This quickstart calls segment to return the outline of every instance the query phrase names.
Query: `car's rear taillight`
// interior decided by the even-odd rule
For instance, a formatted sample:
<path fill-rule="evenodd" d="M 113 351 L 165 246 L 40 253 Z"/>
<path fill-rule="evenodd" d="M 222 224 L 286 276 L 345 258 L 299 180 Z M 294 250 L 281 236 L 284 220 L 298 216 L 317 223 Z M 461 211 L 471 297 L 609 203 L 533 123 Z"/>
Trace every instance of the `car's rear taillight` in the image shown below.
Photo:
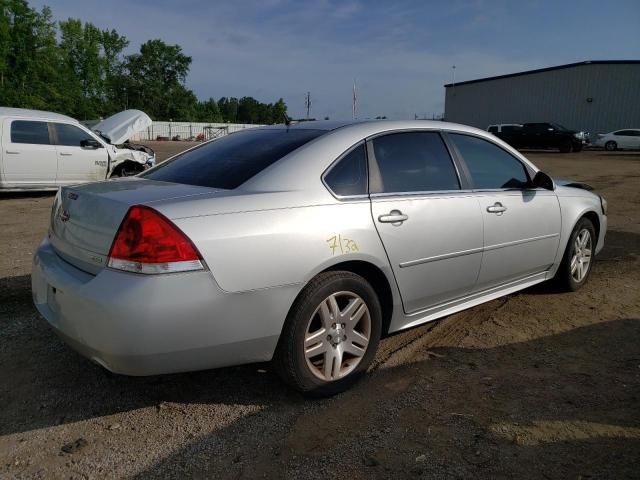
<path fill-rule="evenodd" d="M 154 209 L 144 206 L 137 205 L 130 208 L 120 226 L 116 234 L 109 253 L 108 266 L 114 269 L 146 274 L 156 274 L 191 271 L 204 269 L 204 263 L 201 256 L 194 245 L 179 228 L 168 219 Z"/>

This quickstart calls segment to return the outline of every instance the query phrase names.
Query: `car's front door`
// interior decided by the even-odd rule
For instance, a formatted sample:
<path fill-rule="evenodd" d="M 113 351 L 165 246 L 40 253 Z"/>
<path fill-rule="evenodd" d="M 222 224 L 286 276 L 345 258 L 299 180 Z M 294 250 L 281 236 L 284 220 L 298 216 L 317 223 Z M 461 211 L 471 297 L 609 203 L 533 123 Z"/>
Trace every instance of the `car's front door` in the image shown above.
<path fill-rule="evenodd" d="M 475 290 L 479 291 L 521 279 L 547 270 L 554 262 L 558 248 L 561 225 L 561 217 L 558 199 L 554 192 L 532 187 L 528 171 L 521 161 L 499 146 L 483 138 L 465 134 L 449 133 L 448 137 L 454 146 L 467 169 L 472 183 L 475 197 L 480 204 L 484 228 L 484 249 L 482 265 Z"/>
<path fill-rule="evenodd" d="M 370 192 L 373 220 L 386 251 L 400 291 L 405 312 L 411 313 L 459 298 L 471 292 L 478 276 L 482 254 L 482 221 L 477 198 L 462 188 L 455 166 L 439 133 L 430 130 L 384 134 L 368 141 L 370 169 Z"/>
<path fill-rule="evenodd" d="M 45 187 L 54 187 L 57 173 L 57 166 L 55 146 L 51 144 L 48 124 L 44 121 L 37 121 L 17 119 L 6 119 L 3 128 L 2 149 L 2 167 L 5 184 L 16 188 Z"/>
<path fill-rule="evenodd" d="M 100 148 L 81 146 L 82 142 L 88 140 L 95 141 L 95 138 L 76 125 L 57 122 L 53 124 L 58 164 L 58 172 L 57 181 L 58 185 L 64 185 L 101 180 L 105 179 L 108 162 L 108 155 L 105 148 Z"/>
<path fill-rule="evenodd" d="M 615 133 L 616 137 L 617 147 L 623 149 L 632 149 L 640 147 L 640 132 L 632 130 L 623 130 Z"/>

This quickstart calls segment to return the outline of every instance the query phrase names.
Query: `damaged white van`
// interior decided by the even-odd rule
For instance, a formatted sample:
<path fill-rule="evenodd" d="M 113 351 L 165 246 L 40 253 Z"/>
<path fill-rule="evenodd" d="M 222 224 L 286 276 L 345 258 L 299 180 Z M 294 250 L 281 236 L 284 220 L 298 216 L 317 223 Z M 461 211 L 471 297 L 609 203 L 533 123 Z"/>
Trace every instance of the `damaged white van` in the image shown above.
<path fill-rule="evenodd" d="M 92 131 L 73 118 L 56 113 L 34 110 L 0 107 L 0 191 L 44 190 L 55 189 L 61 186 L 103 180 L 110 177 L 135 175 L 155 164 L 155 153 L 147 147 L 125 143 L 128 138 L 151 125 L 152 121 L 145 113 L 138 110 L 126 110 L 106 119 L 95 125 Z"/>

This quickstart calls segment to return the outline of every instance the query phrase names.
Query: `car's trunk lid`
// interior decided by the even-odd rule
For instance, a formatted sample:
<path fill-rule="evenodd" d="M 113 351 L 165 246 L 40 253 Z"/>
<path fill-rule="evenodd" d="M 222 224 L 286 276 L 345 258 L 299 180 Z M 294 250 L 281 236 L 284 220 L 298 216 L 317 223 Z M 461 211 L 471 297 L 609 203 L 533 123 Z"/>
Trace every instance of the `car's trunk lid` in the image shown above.
<path fill-rule="evenodd" d="M 106 266 L 108 254 L 115 235 L 130 206 L 151 203 L 155 201 L 216 193 L 215 189 L 134 178 L 115 181 L 110 181 L 70 187 L 62 187 L 56 198 L 52 212 L 49 238 L 58 255 L 78 268 L 95 275 Z"/>

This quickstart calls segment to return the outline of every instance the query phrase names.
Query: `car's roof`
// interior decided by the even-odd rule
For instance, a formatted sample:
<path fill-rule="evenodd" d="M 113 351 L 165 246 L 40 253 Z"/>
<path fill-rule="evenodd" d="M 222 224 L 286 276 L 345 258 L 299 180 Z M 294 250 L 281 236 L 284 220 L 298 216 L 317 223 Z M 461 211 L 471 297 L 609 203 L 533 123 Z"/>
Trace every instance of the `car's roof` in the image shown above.
<path fill-rule="evenodd" d="M 339 129 L 365 129 L 374 131 L 378 129 L 382 131 L 387 130 L 396 130 L 421 128 L 428 129 L 449 129 L 465 131 L 478 131 L 477 128 L 459 124 L 441 121 L 427 120 L 400 120 L 372 119 L 370 120 L 347 120 L 311 121 L 293 122 L 289 125 L 281 124 L 266 126 L 256 127 L 262 129 L 311 129 L 327 131 L 327 132 Z"/>
<path fill-rule="evenodd" d="M 53 112 L 18 108 L 0 107 L 0 117 L 6 116 L 23 118 L 27 118 L 57 120 L 69 122 L 79 122 L 75 119 L 65 115 Z"/>

